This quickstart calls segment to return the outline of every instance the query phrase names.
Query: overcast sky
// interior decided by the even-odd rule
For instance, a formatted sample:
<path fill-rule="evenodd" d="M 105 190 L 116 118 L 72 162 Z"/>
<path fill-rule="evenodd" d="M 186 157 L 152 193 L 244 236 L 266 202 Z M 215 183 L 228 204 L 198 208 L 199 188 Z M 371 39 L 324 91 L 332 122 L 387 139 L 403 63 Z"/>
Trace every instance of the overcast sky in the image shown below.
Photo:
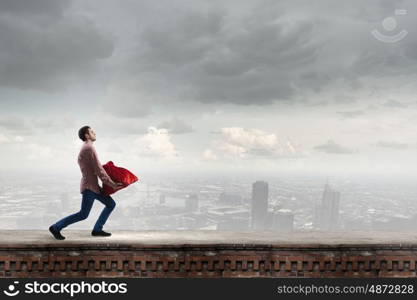
<path fill-rule="evenodd" d="M 0 0 L 0 163 L 3 170 L 66 171 L 78 174 L 77 155 L 82 142 L 77 137 L 78 128 L 89 124 L 97 133 L 96 149 L 102 164 L 111 160 L 138 173 L 194 170 L 220 172 L 227 170 L 242 172 L 267 171 L 271 172 L 370 173 L 408 175 L 417 175 L 417 105 L 416 101 L 417 81 L 417 1 L 367 0 L 337 1 L 333 0 L 209 1 L 118 1 L 114 0 L 74 1 L 39 0 L 35 1 Z M 375 38 L 374 30 L 391 42 Z"/>

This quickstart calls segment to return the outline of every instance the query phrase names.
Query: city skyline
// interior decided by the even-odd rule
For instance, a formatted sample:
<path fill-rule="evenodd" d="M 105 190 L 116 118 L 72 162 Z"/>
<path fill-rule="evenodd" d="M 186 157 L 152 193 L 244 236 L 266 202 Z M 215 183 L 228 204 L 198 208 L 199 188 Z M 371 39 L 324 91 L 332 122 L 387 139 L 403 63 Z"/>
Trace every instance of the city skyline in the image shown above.
<path fill-rule="evenodd" d="M 348 232 L 354 230 L 370 231 L 413 230 L 417 224 L 417 204 L 414 200 L 417 194 L 414 184 L 369 178 L 321 178 L 312 178 L 304 176 L 288 176 L 267 179 L 268 191 L 267 205 L 260 206 L 263 224 L 255 229 L 252 225 L 253 211 L 253 183 L 261 181 L 240 177 L 205 178 L 195 177 L 170 179 L 158 177 L 144 179 L 141 184 L 137 183 L 113 195 L 117 204 L 113 216 L 108 225 L 109 229 L 136 230 L 180 230 L 184 229 L 254 231 L 270 230 L 279 231 L 341 231 Z M 0 216 L 2 229 L 41 229 L 54 220 L 80 209 L 80 193 L 74 188 L 79 184 L 77 176 L 69 179 L 43 177 L 13 178 L 9 176 L 1 178 L 3 184 L 0 188 Z M 340 192 L 337 214 L 337 223 L 332 218 L 331 209 L 323 208 L 319 217 L 324 219 L 323 227 L 316 222 L 317 207 L 326 203 L 326 199 L 331 200 L 326 185 L 330 182 L 331 190 Z M 93 224 L 95 217 L 101 212 L 101 205 L 97 204 L 92 207 L 92 218 L 74 225 L 73 229 L 83 229 Z M 23 179 L 26 185 L 20 185 Z"/>

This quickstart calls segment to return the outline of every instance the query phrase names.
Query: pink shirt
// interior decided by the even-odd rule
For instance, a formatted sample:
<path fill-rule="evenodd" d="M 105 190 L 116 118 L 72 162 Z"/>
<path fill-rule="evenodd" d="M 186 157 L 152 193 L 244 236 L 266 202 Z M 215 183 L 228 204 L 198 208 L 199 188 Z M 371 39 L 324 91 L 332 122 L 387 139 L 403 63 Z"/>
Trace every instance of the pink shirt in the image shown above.
<path fill-rule="evenodd" d="M 98 183 L 98 177 L 100 177 L 101 181 L 106 184 L 111 185 L 115 185 L 115 184 L 106 172 L 102 166 L 99 160 L 95 149 L 92 141 L 88 140 L 83 145 L 78 156 L 78 162 L 82 175 L 80 186 L 80 193 L 82 193 L 85 189 L 89 189 L 93 191 L 98 194 L 101 194 L 101 188 Z"/>

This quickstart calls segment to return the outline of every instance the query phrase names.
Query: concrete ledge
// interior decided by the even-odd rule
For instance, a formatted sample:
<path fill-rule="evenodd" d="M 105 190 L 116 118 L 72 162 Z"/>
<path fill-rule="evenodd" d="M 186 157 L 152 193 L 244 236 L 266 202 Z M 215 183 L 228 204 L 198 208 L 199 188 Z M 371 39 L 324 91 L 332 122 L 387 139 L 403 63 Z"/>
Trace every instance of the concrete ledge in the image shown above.
<path fill-rule="evenodd" d="M 61 231 L 67 238 L 62 241 L 55 241 L 48 231 L 0 230 L 0 277 L 415 277 L 417 257 L 417 234 L 404 232 L 335 232 L 331 233 L 317 232 L 303 232 L 283 233 L 271 231 L 255 232 L 208 231 L 112 231 L 112 237 L 92 237 L 89 231 L 67 230 Z"/>

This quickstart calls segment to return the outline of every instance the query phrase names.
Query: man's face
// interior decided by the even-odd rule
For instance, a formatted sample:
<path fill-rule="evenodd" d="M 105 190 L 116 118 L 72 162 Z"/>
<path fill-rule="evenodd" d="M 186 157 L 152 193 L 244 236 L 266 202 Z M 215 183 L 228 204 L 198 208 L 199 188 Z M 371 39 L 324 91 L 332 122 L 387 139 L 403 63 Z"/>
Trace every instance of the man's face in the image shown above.
<path fill-rule="evenodd" d="M 88 132 L 86 135 L 87 140 L 95 141 L 96 139 L 96 133 L 90 128 L 89 127 Z"/>

